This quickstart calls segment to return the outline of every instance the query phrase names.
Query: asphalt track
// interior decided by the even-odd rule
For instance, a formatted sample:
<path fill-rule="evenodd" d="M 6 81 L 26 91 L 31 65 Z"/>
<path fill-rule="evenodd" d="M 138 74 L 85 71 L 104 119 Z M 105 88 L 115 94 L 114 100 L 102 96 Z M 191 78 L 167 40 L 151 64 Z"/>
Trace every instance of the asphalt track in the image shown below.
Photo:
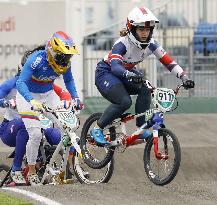
<path fill-rule="evenodd" d="M 167 128 L 171 129 L 177 136 L 180 142 L 182 153 L 182 162 L 178 173 L 176 177 L 170 184 L 163 187 L 157 186 L 151 183 L 148 179 L 144 171 L 143 164 L 143 145 L 134 146 L 123 153 L 115 153 L 115 169 L 112 178 L 108 184 L 83 185 L 76 183 L 71 185 L 28 187 L 21 187 L 23 189 L 36 193 L 65 205 L 102 204 L 117 204 L 121 205 L 128 204 L 136 205 L 149 204 L 179 204 L 177 205 L 185 204 L 206 205 L 217 204 L 217 138 L 216 134 L 217 130 L 216 124 L 217 120 L 217 114 L 177 114 L 166 115 L 166 122 Z M 9 149 L 0 145 L 1 159 L 5 156 L 5 152 Z M 82 125 L 86 116 L 82 116 L 81 119 Z M 128 129 L 135 127 L 131 124 Z M 29 199 L 29 198 L 21 195 L 22 198 Z M 43 204 L 40 202 L 35 202 L 35 204 Z"/>

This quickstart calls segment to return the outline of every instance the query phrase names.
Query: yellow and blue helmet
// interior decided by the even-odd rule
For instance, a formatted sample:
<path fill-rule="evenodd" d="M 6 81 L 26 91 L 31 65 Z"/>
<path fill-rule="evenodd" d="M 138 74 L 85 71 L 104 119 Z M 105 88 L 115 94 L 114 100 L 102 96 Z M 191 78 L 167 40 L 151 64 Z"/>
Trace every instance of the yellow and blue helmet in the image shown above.
<path fill-rule="evenodd" d="M 49 63 L 53 69 L 57 74 L 62 74 L 66 72 L 70 66 L 70 61 L 71 57 L 75 54 L 79 54 L 79 53 L 71 37 L 70 37 L 65 33 L 63 31 L 59 31 L 55 33 L 54 33 L 47 43 L 46 46 L 47 55 L 47 59 Z"/>

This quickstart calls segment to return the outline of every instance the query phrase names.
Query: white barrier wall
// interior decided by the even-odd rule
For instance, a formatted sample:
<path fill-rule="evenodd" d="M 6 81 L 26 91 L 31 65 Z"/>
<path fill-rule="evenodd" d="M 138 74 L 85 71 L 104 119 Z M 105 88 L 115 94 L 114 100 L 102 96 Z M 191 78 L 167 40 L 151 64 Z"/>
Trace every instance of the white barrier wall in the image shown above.
<path fill-rule="evenodd" d="M 44 43 L 55 31 L 61 30 L 65 30 L 65 6 L 64 2 L 38 2 L 36 3 L 32 2 L 23 5 L 18 3 L 0 3 L 0 83 L 7 79 L 15 74 L 22 55 L 26 49 L 30 48 L 36 45 Z"/>

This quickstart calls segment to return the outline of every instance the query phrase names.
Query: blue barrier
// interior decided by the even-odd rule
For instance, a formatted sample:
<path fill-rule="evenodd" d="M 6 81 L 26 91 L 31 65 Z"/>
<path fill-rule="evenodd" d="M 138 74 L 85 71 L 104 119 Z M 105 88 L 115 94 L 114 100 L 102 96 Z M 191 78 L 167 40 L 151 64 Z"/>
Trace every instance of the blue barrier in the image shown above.
<path fill-rule="evenodd" d="M 216 24 L 206 23 L 205 22 L 198 24 L 198 25 L 194 33 L 193 41 L 194 51 L 196 53 L 202 53 L 205 55 L 212 53 L 217 53 L 217 22 Z"/>

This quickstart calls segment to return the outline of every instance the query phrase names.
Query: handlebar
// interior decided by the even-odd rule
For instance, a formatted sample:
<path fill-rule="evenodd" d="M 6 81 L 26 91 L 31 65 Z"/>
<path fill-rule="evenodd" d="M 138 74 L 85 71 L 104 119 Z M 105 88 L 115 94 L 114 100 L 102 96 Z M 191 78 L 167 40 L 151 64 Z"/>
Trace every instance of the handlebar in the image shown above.
<path fill-rule="evenodd" d="M 61 110 L 61 109 L 53 109 L 48 106 L 44 104 L 42 104 L 45 111 L 46 112 L 48 112 L 54 114 L 56 111 Z M 71 110 L 75 111 L 76 114 L 78 114 L 80 110 L 77 110 L 75 105 L 72 105 L 71 107 Z M 70 108 L 68 109 L 62 108 L 62 109 L 69 110 Z"/>
<path fill-rule="evenodd" d="M 144 80 L 142 81 L 145 86 L 152 92 L 157 88 L 153 86 L 152 85 L 148 80 Z M 183 87 L 183 83 L 182 83 L 178 85 L 177 86 L 174 90 L 173 88 L 175 94 L 177 95 L 181 87 Z"/>
<path fill-rule="evenodd" d="M 47 106 L 44 104 L 43 103 L 44 115 L 54 123 L 55 127 L 59 128 L 62 130 L 74 131 L 77 130 L 80 124 L 80 120 L 79 119 L 76 115 L 76 110 L 70 109 L 64 109 L 66 108 L 60 109 L 53 109 L 48 106 Z M 52 116 L 53 114 L 53 118 Z"/>
<path fill-rule="evenodd" d="M 174 93 L 177 95 L 181 87 L 183 87 L 183 83 L 182 83 L 178 85 L 177 86 L 174 90 Z"/>
<path fill-rule="evenodd" d="M 67 109 L 63 108 L 57 109 L 53 109 L 50 107 L 44 104 L 42 104 L 44 110 L 34 110 L 40 113 L 41 114 L 45 113 L 44 112 L 44 111 L 48 113 L 50 113 L 56 116 L 56 111 L 66 109 L 64 110 L 69 110 L 69 108 Z M 71 110 L 72 110 L 77 114 L 79 114 L 80 110 L 77 110 L 75 105 L 71 105 L 73 106 L 70 106 Z M 33 107 L 31 107 L 31 110 L 33 110 Z"/>
<path fill-rule="evenodd" d="M 7 108 L 16 109 L 16 101 L 13 99 L 8 100 L 2 99 L 1 100 L 3 101 L 2 106 L 3 104 L 3 108 Z"/>
<path fill-rule="evenodd" d="M 55 113 L 55 110 L 49 107 L 44 104 L 42 104 L 45 111 L 45 112 L 54 113 Z"/>

